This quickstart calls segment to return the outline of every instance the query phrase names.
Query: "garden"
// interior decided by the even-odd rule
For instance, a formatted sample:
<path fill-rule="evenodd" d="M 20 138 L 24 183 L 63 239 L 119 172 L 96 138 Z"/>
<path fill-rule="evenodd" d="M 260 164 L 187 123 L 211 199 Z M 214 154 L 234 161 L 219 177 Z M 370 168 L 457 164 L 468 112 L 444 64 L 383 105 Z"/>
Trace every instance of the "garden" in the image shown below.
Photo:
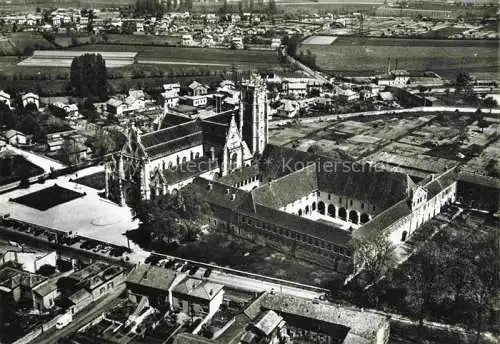
<path fill-rule="evenodd" d="M 44 211 L 53 207 L 73 200 L 81 197 L 85 196 L 85 193 L 81 193 L 68 189 L 59 186 L 56 184 L 52 186 L 32 193 L 30 193 L 22 196 L 11 200 L 11 201 L 25 205 L 29 207 L 34 208 L 41 211 Z"/>

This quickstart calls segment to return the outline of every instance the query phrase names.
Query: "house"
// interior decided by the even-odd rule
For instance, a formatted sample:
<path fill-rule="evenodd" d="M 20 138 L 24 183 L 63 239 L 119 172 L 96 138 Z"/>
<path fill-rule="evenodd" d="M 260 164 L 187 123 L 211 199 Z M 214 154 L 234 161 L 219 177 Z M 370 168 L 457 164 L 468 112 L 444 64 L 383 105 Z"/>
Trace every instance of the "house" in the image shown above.
<path fill-rule="evenodd" d="M 200 280 L 192 278 L 187 278 L 172 288 L 172 308 L 179 310 L 187 314 L 192 314 L 198 316 L 212 316 L 219 308 L 222 303 L 224 294 L 223 285 Z"/>
<path fill-rule="evenodd" d="M 21 97 L 23 107 L 27 107 L 29 103 L 30 104 L 34 104 L 36 107 L 36 109 L 39 109 L 39 96 L 36 94 L 29 92 L 30 93 L 23 94 Z"/>
<path fill-rule="evenodd" d="M 271 47 L 272 49 L 276 49 L 280 47 L 282 42 L 280 38 L 273 38 L 271 41 Z"/>
<path fill-rule="evenodd" d="M 56 266 L 57 253 L 54 251 L 48 253 L 46 252 L 13 252 L 9 256 L 9 260 L 17 263 L 23 265 L 23 270 L 34 274 L 44 265 Z"/>
<path fill-rule="evenodd" d="M 207 105 L 207 96 L 203 95 L 198 95 L 200 96 L 187 96 L 181 97 L 182 103 L 188 105 L 195 107 L 199 107 Z"/>
<path fill-rule="evenodd" d="M 121 115 L 127 110 L 128 106 L 121 100 L 115 97 L 111 97 L 106 103 L 106 110 L 110 113 L 116 115 Z"/>
<path fill-rule="evenodd" d="M 208 87 L 199 83 L 200 82 L 194 81 L 188 85 L 188 94 L 191 96 L 197 96 L 206 95 L 208 92 Z"/>
<path fill-rule="evenodd" d="M 33 308 L 40 311 L 44 311 L 53 308 L 55 304 L 54 302 L 57 297 L 60 296 L 60 292 L 58 288 L 57 281 L 62 276 L 57 276 L 57 278 L 53 278 L 45 281 L 39 284 L 33 288 Z"/>
<path fill-rule="evenodd" d="M 377 85 L 384 86 L 405 87 L 408 83 L 410 78 L 410 74 L 407 71 L 403 70 L 394 70 L 387 74 L 381 75 L 376 77 L 377 83 Z"/>
<path fill-rule="evenodd" d="M 215 44 L 213 36 L 209 34 L 207 34 L 203 36 L 201 40 L 201 46 L 204 47 L 211 47 Z"/>
<path fill-rule="evenodd" d="M 167 90 L 161 94 L 164 100 L 164 107 L 169 108 L 176 107 L 179 103 L 179 95 L 178 90 L 173 89 L 171 90 Z"/>
<path fill-rule="evenodd" d="M 70 274 L 67 279 L 72 282 L 75 287 L 76 291 L 65 298 L 70 302 L 72 312 L 75 313 L 84 307 L 89 303 L 98 299 L 111 292 L 117 286 L 124 282 L 125 276 L 123 267 L 106 263 L 101 261 L 98 261 L 86 267 Z"/>
<path fill-rule="evenodd" d="M 278 108 L 277 113 L 278 116 L 288 118 L 292 118 L 297 116 L 299 112 L 300 108 L 299 104 L 297 101 L 286 99 L 282 100 L 282 105 Z"/>
<path fill-rule="evenodd" d="M 306 96 L 307 94 L 307 83 L 305 82 L 293 82 L 286 80 L 282 83 L 282 88 L 285 94 L 289 96 L 302 97 Z"/>
<path fill-rule="evenodd" d="M 10 94 L 9 94 L 2 90 L 0 90 L 0 102 L 2 102 L 10 108 L 11 108 L 11 98 Z"/>
<path fill-rule="evenodd" d="M 186 274 L 154 266 L 142 265 L 137 265 L 129 274 L 126 280 L 127 291 L 129 299 L 137 303 L 145 295 L 148 299 L 150 304 L 161 305 L 167 304 L 172 305 L 172 289 L 186 277 Z"/>
<path fill-rule="evenodd" d="M 25 135 L 21 132 L 11 129 L 4 134 L 9 144 L 14 145 L 23 145 L 27 144 L 27 139 Z"/>
<path fill-rule="evenodd" d="M 359 100 L 360 96 L 357 92 L 356 92 L 352 90 L 348 89 L 346 90 L 342 90 L 339 94 L 339 99 L 344 102 L 350 102 L 354 101 Z"/>
<path fill-rule="evenodd" d="M 188 46 L 186 47 L 194 46 L 194 43 L 193 36 L 188 34 L 184 34 L 186 35 L 182 35 L 181 40 L 181 46 Z"/>
<path fill-rule="evenodd" d="M 9 263 L 0 269 L 0 303 L 13 302 L 19 302 L 23 300 L 33 301 L 33 288 L 47 279 L 46 277 L 39 275 L 30 273 L 9 265 Z"/>

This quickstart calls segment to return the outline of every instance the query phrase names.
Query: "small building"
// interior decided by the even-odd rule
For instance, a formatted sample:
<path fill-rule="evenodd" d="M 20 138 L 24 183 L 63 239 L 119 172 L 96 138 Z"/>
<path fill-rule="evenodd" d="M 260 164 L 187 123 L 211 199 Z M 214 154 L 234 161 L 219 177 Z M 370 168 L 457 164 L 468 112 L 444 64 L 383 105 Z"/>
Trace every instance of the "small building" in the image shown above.
<path fill-rule="evenodd" d="M 10 108 L 11 108 L 11 95 L 6 92 L 2 90 L 0 90 L 0 102 L 2 102 Z"/>
<path fill-rule="evenodd" d="M 410 75 L 407 71 L 403 70 L 394 70 L 387 74 L 381 75 L 376 77 L 377 81 L 377 84 L 381 86 L 386 86 L 403 87 L 407 85 L 410 79 Z"/>
<path fill-rule="evenodd" d="M 5 133 L 5 139 L 6 137 L 8 143 L 12 145 L 23 145 L 27 144 L 27 137 L 21 132 L 11 129 Z"/>
<path fill-rule="evenodd" d="M 188 85 L 188 94 L 191 96 L 196 96 L 207 95 L 208 91 L 208 87 L 196 81 L 193 81 L 192 83 Z"/>
<path fill-rule="evenodd" d="M 122 100 L 113 97 L 109 99 L 106 103 L 106 110 L 110 113 L 116 115 L 122 115 L 127 109 L 127 104 L 125 104 Z"/>
<path fill-rule="evenodd" d="M 284 81 L 282 84 L 282 88 L 285 93 L 289 96 L 294 96 L 303 97 L 307 95 L 307 89 L 308 91 L 307 83 L 305 82 L 296 82 Z"/>
<path fill-rule="evenodd" d="M 276 49 L 280 47 L 282 43 L 280 38 L 273 38 L 271 41 L 271 47 L 272 49 Z"/>
<path fill-rule="evenodd" d="M 185 313 L 200 316 L 210 316 L 216 313 L 222 303 L 224 294 L 223 285 L 191 278 L 187 278 L 172 289 L 172 307 Z"/>
<path fill-rule="evenodd" d="M 163 305 L 167 304 L 172 305 L 172 289 L 186 277 L 186 274 L 182 273 L 178 273 L 174 271 L 154 266 L 142 265 L 137 265 L 129 274 L 126 280 L 126 285 L 129 299 L 137 303 L 139 302 L 143 295 L 148 298 L 150 304 L 157 305 Z"/>
<path fill-rule="evenodd" d="M 345 90 L 344 90 L 340 93 L 339 94 L 339 99 L 344 102 L 349 102 L 356 101 L 360 99 L 360 97 L 359 93 L 349 89 Z"/>
<path fill-rule="evenodd" d="M 281 117 L 290 118 L 296 117 L 299 113 L 300 107 L 297 101 L 286 99 L 284 99 L 281 106 L 277 109 L 277 115 Z"/>
<path fill-rule="evenodd" d="M 193 36 L 188 34 L 184 34 L 186 35 L 182 35 L 181 40 L 181 46 L 188 46 L 186 47 L 194 46 L 194 43 Z"/>
<path fill-rule="evenodd" d="M 36 94 L 29 92 L 30 93 L 23 94 L 21 97 L 23 107 L 27 107 L 29 103 L 30 104 L 34 104 L 36 107 L 36 109 L 39 109 L 39 96 Z"/>
<path fill-rule="evenodd" d="M 188 105 L 195 107 L 201 107 L 207 105 L 207 96 L 201 95 L 199 96 L 187 96 L 181 97 L 182 103 Z"/>

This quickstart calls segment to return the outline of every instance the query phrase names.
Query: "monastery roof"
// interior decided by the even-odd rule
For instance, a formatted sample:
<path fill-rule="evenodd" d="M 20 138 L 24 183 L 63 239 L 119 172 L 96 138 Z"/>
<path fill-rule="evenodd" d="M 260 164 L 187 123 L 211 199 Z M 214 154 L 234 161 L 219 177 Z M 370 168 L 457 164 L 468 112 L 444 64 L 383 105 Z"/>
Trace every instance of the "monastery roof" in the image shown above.
<path fill-rule="evenodd" d="M 248 194 L 248 192 L 229 186 L 213 181 L 209 181 L 203 178 L 195 178 L 191 185 L 201 196 L 212 204 L 232 209 L 236 209 L 246 198 Z"/>
<path fill-rule="evenodd" d="M 411 213 L 410 199 L 404 199 L 384 211 L 376 216 L 370 221 L 354 231 L 354 236 L 361 238 L 366 237 L 373 235 L 382 231 L 393 223 L 399 219 L 408 215 Z"/>
<path fill-rule="evenodd" d="M 299 170 L 291 173 L 281 178 L 271 181 L 252 191 L 256 203 L 275 208 L 281 208 L 318 190 L 318 182 L 314 164 Z"/>
<path fill-rule="evenodd" d="M 175 184 L 179 182 L 184 181 L 192 177 L 199 176 L 199 175 L 214 169 L 218 167 L 219 165 L 217 161 L 211 160 L 209 156 L 203 156 L 201 157 L 187 162 L 173 169 L 166 169 L 163 174 L 166 181 L 170 184 Z"/>

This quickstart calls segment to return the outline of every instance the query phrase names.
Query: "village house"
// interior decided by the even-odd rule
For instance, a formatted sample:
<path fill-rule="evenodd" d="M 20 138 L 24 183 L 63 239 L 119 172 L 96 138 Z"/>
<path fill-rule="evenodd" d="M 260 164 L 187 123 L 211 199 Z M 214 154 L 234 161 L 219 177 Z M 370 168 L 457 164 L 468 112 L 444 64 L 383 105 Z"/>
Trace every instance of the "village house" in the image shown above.
<path fill-rule="evenodd" d="M 12 108 L 11 101 L 11 95 L 6 92 L 2 90 L 0 90 L 0 102 L 2 102 L 10 108 Z"/>
<path fill-rule="evenodd" d="M 36 94 L 29 92 L 30 93 L 23 94 L 21 95 L 22 105 L 23 107 L 27 107 L 29 103 L 30 104 L 34 104 L 36 107 L 36 109 L 39 109 L 39 96 Z"/>
<path fill-rule="evenodd" d="M 8 143 L 12 145 L 23 145 L 27 144 L 27 137 L 22 132 L 12 129 L 10 129 L 4 133 L 5 138 L 6 138 Z"/>
<path fill-rule="evenodd" d="M 172 289 L 172 305 L 173 309 L 177 309 L 187 314 L 191 314 L 204 317 L 207 316 L 211 316 L 217 312 L 222 303 L 224 294 L 223 285 L 192 278 L 187 278 L 178 284 Z"/>

